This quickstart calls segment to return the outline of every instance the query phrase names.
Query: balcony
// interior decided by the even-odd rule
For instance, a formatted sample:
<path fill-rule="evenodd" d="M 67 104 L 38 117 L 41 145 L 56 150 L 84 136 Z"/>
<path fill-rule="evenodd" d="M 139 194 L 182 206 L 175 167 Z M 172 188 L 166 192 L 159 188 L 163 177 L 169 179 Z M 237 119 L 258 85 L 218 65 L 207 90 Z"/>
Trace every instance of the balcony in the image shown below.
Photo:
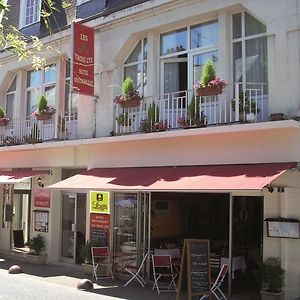
<path fill-rule="evenodd" d="M 144 97 L 139 106 L 128 108 L 123 108 L 119 105 L 116 106 L 115 113 L 115 135 L 132 134 L 142 132 L 152 132 L 185 128 L 191 128 L 212 126 L 216 126 L 224 124 L 239 123 L 262 122 L 267 121 L 269 116 L 268 107 L 268 97 L 266 84 L 256 83 L 236 83 L 236 84 L 228 86 L 222 94 L 215 96 L 194 97 L 194 90 L 189 90 L 147 97 Z"/>
<path fill-rule="evenodd" d="M 70 140 L 77 139 L 77 114 L 68 114 L 64 115 L 60 114 L 53 114 L 50 120 L 38 121 L 35 117 L 20 118 L 16 118 L 9 121 L 8 125 L 0 129 L 0 146 L 10 146 L 24 144 L 34 144 L 43 142 L 47 141 L 60 140 Z"/>
<path fill-rule="evenodd" d="M 194 91 L 190 90 L 146 97 L 142 100 L 139 106 L 133 108 L 129 107 L 123 108 L 118 104 L 115 108 L 115 113 L 114 117 L 115 123 L 115 135 L 124 135 L 171 130 L 178 130 L 186 128 L 192 128 L 214 126 L 219 126 L 225 124 L 247 123 L 254 122 L 262 122 L 267 121 L 269 117 L 267 88 L 266 84 L 249 83 L 245 84 L 238 83 L 227 87 L 224 93 L 216 96 L 194 97 Z M 11 119 L 7 125 L 0 127 L 0 146 L 8 146 L 26 144 L 34 144 L 44 142 L 68 140 L 75 140 L 80 138 L 78 118 L 78 114 L 62 114 L 57 112 L 48 120 L 40 121 L 33 117 Z M 239 95 L 237 102 L 234 96 L 230 95 Z M 86 129 L 84 133 L 81 138 L 87 134 Z M 96 120 L 100 127 L 99 120 Z"/>

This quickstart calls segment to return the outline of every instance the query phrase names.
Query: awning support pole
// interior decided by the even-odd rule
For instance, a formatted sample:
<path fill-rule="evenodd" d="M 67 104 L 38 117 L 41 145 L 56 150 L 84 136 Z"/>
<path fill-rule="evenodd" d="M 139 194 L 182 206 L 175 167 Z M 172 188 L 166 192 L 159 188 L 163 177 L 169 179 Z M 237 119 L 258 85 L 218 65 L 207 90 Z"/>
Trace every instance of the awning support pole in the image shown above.
<path fill-rule="evenodd" d="M 232 193 L 230 193 L 229 212 L 229 264 L 228 289 L 228 295 L 230 299 L 231 297 L 232 278 L 232 252 L 233 238 L 233 234 L 232 230 L 233 226 L 233 198 Z"/>

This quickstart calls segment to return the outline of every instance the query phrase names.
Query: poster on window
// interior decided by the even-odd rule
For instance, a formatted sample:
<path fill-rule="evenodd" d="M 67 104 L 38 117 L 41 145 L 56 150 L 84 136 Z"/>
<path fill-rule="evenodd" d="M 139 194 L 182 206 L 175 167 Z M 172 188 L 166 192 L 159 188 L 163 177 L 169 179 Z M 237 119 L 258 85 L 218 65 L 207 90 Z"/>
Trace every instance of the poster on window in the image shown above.
<path fill-rule="evenodd" d="M 40 211 L 36 210 L 35 212 L 34 210 L 34 231 L 41 232 L 48 232 L 48 226 L 49 212 L 47 211 Z"/>
<path fill-rule="evenodd" d="M 109 192 L 93 191 L 91 191 L 90 194 L 90 212 L 92 213 L 96 213 L 109 214 L 110 212 L 109 202 L 110 202 Z"/>
<path fill-rule="evenodd" d="M 77 93 L 92 96 L 94 95 L 94 29 L 85 25 L 78 23 L 72 22 L 72 39 L 73 43 L 72 48 L 72 52 L 73 54 L 71 59 L 72 79 L 73 91 Z"/>

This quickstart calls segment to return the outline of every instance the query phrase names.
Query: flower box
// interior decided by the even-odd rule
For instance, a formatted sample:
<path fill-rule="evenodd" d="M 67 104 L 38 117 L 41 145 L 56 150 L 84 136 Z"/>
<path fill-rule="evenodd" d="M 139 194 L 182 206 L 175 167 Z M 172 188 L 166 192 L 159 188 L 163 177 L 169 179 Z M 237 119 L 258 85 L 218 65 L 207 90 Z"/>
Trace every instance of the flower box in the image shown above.
<path fill-rule="evenodd" d="M 206 86 L 208 87 L 200 88 L 195 89 L 196 96 L 209 96 L 218 95 L 222 93 L 223 91 L 223 86 Z"/>
<path fill-rule="evenodd" d="M 9 120 L 9 118 L 7 117 L 4 117 L 0 118 L 0 126 L 6 126 L 8 124 Z"/>
<path fill-rule="evenodd" d="M 123 108 L 135 107 L 139 106 L 141 101 L 141 97 L 137 96 L 134 96 L 129 99 L 125 100 L 121 102 L 120 101 L 120 106 Z"/>
<path fill-rule="evenodd" d="M 53 112 L 46 112 L 40 113 L 36 112 L 35 115 L 38 120 L 47 120 L 51 119 L 51 118 L 53 114 Z"/>

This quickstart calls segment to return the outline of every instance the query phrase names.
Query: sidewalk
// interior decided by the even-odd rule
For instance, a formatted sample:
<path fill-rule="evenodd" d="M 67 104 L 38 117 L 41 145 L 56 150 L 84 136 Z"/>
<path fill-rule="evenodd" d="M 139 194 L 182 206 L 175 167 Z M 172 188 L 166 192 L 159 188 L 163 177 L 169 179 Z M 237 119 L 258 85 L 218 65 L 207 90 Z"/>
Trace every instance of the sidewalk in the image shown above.
<path fill-rule="evenodd" d="M 150 281 L 144 289 L 138 282 L 132 282 L 128 287 L 122 287 L 126 281 L 117 279 L 113 280 L 109 279 L 104 279 L 97 281 L 90 276 L 83 274 L 80 266 L 62 263 L 49 264 L 45 265 L 35 265 L 27 263 L 27 262 L 10 257 L 4 257 L 2 254 L 0 264 L 0 269 L 4 269 L 8 270 L 12 265 L 19 265 L 22 269 L 24 274 L 33 277 L 37 280 L 45 281 L 65 286 L 73 287 L 77 290 L 77 285 L 80 279 L 86 278 L 91 280 L 94 284 L 94 290 L 89 290 L 86 292 L 113 297 L 117 299 L 144 300 L 156 299 L 158 295 L 161 300 L 176 300 L 176 293 L 173 292 L 169 293 L 163 293 L 159 295 L 156 291 L 153 291 L 151 282 Z M 186 299 L 185 295 L 183 295 L 182 300 Z"/>
<path fill-rule="evenodd" d="M 160 295 L 154 290 L 152 290 L 152 282 L 150 281 L 144 289 L 137 281 L 133 281 L 129 286 L 123 287 L 126 279 L 121 280 L 117 278 L 114 280 L 108 279 L 104 279 L 97 281 L 91 276 L 83 274 L 81 267 L 82 266 L 63 263 L 59 263 L 43 265 L 34 265 L 10 256 L 0 255 L 0 269 L 4 269 L 8 270 L 12 265 L 19 265 L 22 269 L 24 274 L 33 277 L 37 280 L 46 281 L 50 283 L 58 284 L 64 286 L 73 287 L 77 290 L 77 285 L 80 279 L 86 278 L 91 280 L 94 284 L 94 289 L 86 291 L 96 294 L 108 296 L 119 300 L 123 299 L 134 300 L 150 300 L 159 298 L 162 300 L 176 300 L 176 293 L 172 292 L 168 293 L 161 293 Z M 234 295 L 230 300 L 255 300 L 260 298 L 255 295 L 244 294 L 240 295 Z M 182 291 L 180 299 L 185 300 L 187 299 L 186 291 Z"/>

